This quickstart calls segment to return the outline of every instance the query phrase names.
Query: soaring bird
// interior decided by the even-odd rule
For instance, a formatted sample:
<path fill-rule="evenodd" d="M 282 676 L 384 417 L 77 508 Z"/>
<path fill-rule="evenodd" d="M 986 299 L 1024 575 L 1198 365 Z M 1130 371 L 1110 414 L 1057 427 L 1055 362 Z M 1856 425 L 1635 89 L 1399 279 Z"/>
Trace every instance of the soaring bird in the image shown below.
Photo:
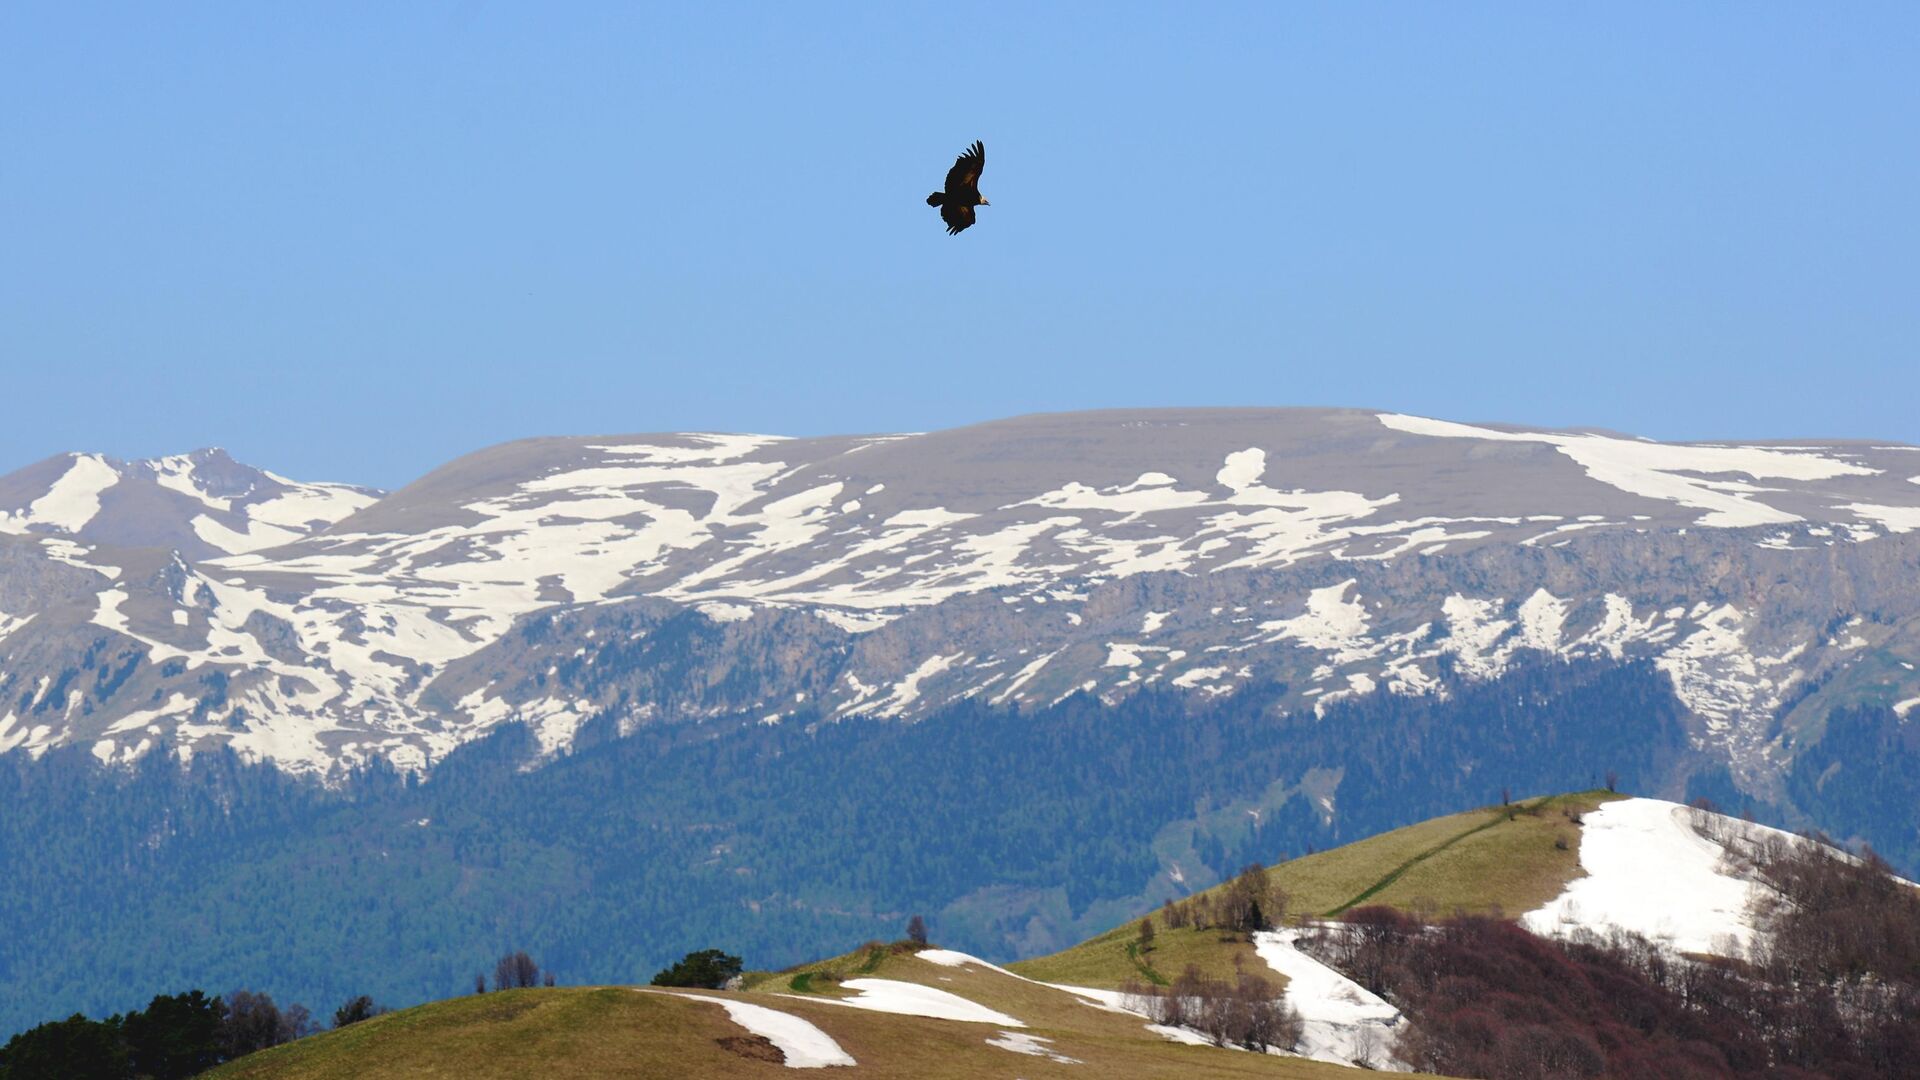
<path fill-rule="evenodd" d="M 950 235 L 956 235 L 975 223 L 975 206 L 990 205 L 979 191 L 978 182 L 984 167 L 984 144 L 977 141 L 961 154 L 947 174 L 944 192 L 935 192 L 926 197 L 928 205 L 940 208 L 940 213 Z"/>

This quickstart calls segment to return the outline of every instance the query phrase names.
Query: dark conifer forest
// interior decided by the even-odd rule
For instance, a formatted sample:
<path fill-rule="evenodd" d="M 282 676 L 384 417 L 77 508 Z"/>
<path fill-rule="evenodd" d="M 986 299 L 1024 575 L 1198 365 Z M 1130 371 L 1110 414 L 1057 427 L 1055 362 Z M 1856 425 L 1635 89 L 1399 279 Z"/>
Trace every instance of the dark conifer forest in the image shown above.
<path fill-rule="evenodd" d="M 1549 663 L 1518 670 L 1496 683 L 1458 682 L 1446 698 L 1379 695 L 1331 706 L 1323 717 L 1278 714 L 1269 706 L 1278 688 L 1253 689 L 1198 711 L 1179 695 L 1144 692 L 1113 707 L 1079 695 L 1035 714 L 964 703 L 922 723 L 759 724 L 749 720 L 646 727 L 622 737 L 609 717 L 592 721 L 571 753 L 541 764 L 528 732 L 511 726 L 442 760 L 425 781 L 376 767 L 329 789 L 223 755 L 200 754 L 185 768 L 155 752 L 128 771 L 103 771 L 80 751 L 1 757 L 0 912 L 0 962 L 0 1032 L 80 1012 L 104 1017 L 177 987 L 271 986 L 288 1000 L 336 1002 L 361 993 L 398 1006 L 462 993 L 505 949 L 527 947 L 569 982 L 641 982 L 692 947 L 716 947 L 765 969 L 834 953 L 848 942 L 895 935 L 911 914 L 925 912 L 943 943 L 1001 960 L 1065 945 L 1158 905 L 1175 891 L 1157 876 L 1156 837 L 1190 844 L 1214 881 L 1255 860 L 1270 862 L 1516 793 L 1587 789 L 1612 772 L 1624 791 L 1661 791 L 1695 769 L 1668 680 L 1648 664 Z M 1309 775 L 1337 778 L 1331 818 L 1298 785 Z M 1056 920 L 1058 937 L 1044 942 L 1018 936 L 1036 912 Z M 1257 818 L 1233 809 L 1278 791 L 1285 801 Z"/>

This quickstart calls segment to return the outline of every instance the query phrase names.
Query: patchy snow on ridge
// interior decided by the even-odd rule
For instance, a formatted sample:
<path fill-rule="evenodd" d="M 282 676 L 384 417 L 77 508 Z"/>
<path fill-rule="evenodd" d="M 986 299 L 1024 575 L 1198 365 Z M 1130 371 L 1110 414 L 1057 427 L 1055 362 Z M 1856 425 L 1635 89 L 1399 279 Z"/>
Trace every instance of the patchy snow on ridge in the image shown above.
<path fill-rule="evenodd" d="M 1824 480 L 1840 477 L 1873 475 L 1876 470 L 1810 451 L 1788 451 L 1751 447 L 1672 444 L 1591 434 L 1505 431 L 1402 414 L 1379 414 L 1378 420 L 1389 429 L 1432 437 L 1549 444 L 1581 466 L 1591 478 L 1629 493 L 1706 511 L 1696 523 L 1703 527 L 1727 528 L 1799 522 L 1803 519 L 1753 497 L 1769 490 L 1740 480 L 1711 480 L 1687 474 L 1744 475 L 1752 479 Z"/>
<path fill-rule="evenodd" d="M 990 968 L 997 971 L 1005 971 L 995 965 L 963 952 L 938 948 L 919 949 L 912 954 L 917 958 L 943 967 L 960 967 L 972 964 Z"/>
<path fill-rule="evenodd" d="M 1901 507 L 1872 504 L 1852 503 L 1842 507 L 1861 517 L 1876 521 L 1892 533 L 1906 533 L 1920 528 L 1920 507 Z"/>
<path fill-rule="evenodd" d="M 1790 667 L 1808 648 L 1802 641 L 1778 656 L 1767 655 L 1748 644 L 1749 631 L 1757 619 L 1728 603 L 1696 617 L 1698 628 L 1661 654 L 1654 665 L 1672 679 L 1676 695 L 1703 721 L 1710 741 L 1731 746 L 1738 758 L 1760 752 L 1752 743 L 1766 739 L 1765 731 L 1738 724 L 1741 718 L 1772 714 L 1796 676 Z"/>
<path fill-rule="evenodd" d="M 1564 892 L 1544 906 L 1521 917 L 1524 927 L 1541 935 L 1564 935 L 1578 928 L 1601 932 L 1617 927 L 1662 942 L 1680 952 L 1727 955 L 1750 948 L 1754 933 L 1752 906 L 1765 888 L 1728 868 L 1725 849 L 1695 830 L 1690 808 L 1661 800 L 1633 798 L 1608 803 L 1584 816 L 1578 858 L 1585 875 L 1570 882 Z M 1800 843 L 1789 834 L 1725 818 L 1727 825 L 1753 837 L 1775 834 Z"/>
<path fill-rule="evenodd" d="M 899 716 L 920 697 L 922 683 L 945 671 L 961 658 L 961 652 L 948 655 L 936 655 L 924 661 L 895 686 L 893 693 L 870 708 L 861 708 L 853 711 L 886 717 Z"/>
<path fill-rule="evenodd" d="M 1397 1008 L 1296 947 L 1302 930 L 1286 929 L 1255 934 L 1256 954 L 1278 973 L 1288 978 L 1284 999 L 1302 1018 L 1302 1034 L 1297 1053 L 1314 1060 L 1347 1065 L 1362 1063 L 1374 1068 L 1406 1072 L 1406 1068 L 1393 1060 L 1390 1052 L 1402 1016 Z"/>
<path fill-rule="evenodd" d="M 1530 648 L 1551 652 L 1559 648 L 1568 605 L 1541 587 L 1535 591 L 1519 608 L 1523 644 Z"/>
<path fill-rule="evenodd" d="M 920 959 L 945 967 L 960 967 L 970 965 L 985 968 L 1007 977 L 1037 985 L 1048 985 L 1018 974 L 1008 969 L 967 953 L 945 949 L 932 948 L 918 950 L 913 955 Z"/>
<path fill-rule="evenodd" d="M 990 699 L 990 704 L 1001 705 L 1011 698 L 1035 676 L 1061 650 L 1055 650 L 1043 654 L 1026 664 L 1013 678 L 1002 691 Z"/>
<path fill-rule="evenodd" d="M 284 493 L 241 508 L 249 519 L 290 530 L 305 531 L 318 524 L 323 525 L 341 520 L 377 501 L 379 495 L 341 484 L 297 481 L 263 470 L 269 479 L 288 488 Z"/>
<path fill-rule="evenodd" d="M 886 979 L 861 978 L 843 981 L 840 986 L 860 992 L 852 998 L 809 998 L 805 999 L 880 1012 L 994 1025 L 1009 1028 L 1026 1028 L 1024 1022 L 955 994 L 920 984 Z"/>
<path fill-rule="evenodd" d="M 1908 660 L 1904 606 L 1841 642 L 1781 655 L 1829 618 L 1854 614 L 1819 595 L 1757 600 L 1756 586 L 1841 544 L 1901 552 L 1920 532 L 1920 498 L 1910 454 L 1889 462 L 1891 447 L 1676 445 L 1595 433 L 1519 432 L 1353 410 L 1246 411 L 1164 417 L 1038 417 L 928 436 L 786 438 L 698 433 L 542 439 L 490 448 L 396 494 L 287 480 L 207 450 L 137 463 L 81 454 L 38 462 L 1 489 L 0 540 L 47 572 L 5 579 L 7 610 L 42 613 L 30 626 L 0 615 L 11 675 L 24 687 L 59 671 L 73 626 L 126 639 L 147 657 L 122 696 L 75 713 L 53 702 L 36 745 L 83 745 L 216 670 L 233 680 L 226 706 L 196 717 L 171 711 L 150 721 L 173 746 L 226 745 L 317 774 L 378 757 L 423 764 L 510 718 L 529 721 L 551 752 L 619 694 L 591 645 L 555 688 L 522 681 L 562 671 L 509 633 L 518 621 L 645 599 L 685 605 L 728 627 L 719 649 L 763 648 L 790 611 L 860 636 L 900 623 L 858 645 L 816 624 L 799 635 L 841 667 L 814 700 L 824 715 L 917 719 L 968 697 L 1028 709 L 1081 692 L 1111 704 L 1154 683 L 1204 699 L 1263 684 L 1287 687 L 1280 709 L 1316 712 L 1365 694 L 1448 694 L 1443 671 L 1492 680 L 1536 654 L 1659 661 L 1686 705 L 1696 744 L 1728 759 L 1742 783 L 1777 770 L 1792 749 L 1765 734 L 1776 704 L 1856 658 L 1837 655 L 1857 642 Z M 1690 563 L 1699 528 L 1768 521 L 1754 536 L 1710 536 L 1699 547 L 1738 546 L 1730 578 Z M 764 718 L 791 693 L 783 667 L 733 706 Z M 1835 551 L 1836 597 L 1857 595 L 1867 554 Z M 1920 684 L 1895 672 L 1888 694 L 1904 705 Z M 608 655 L 659 674 L 654 657 Z M 671 722 L 700 711 L 654 703 Z M 1752 541 L 1778 548 L 1744 565 Z M 1596 556 L 1569 568 L 1565 545 Z M 178 565 L 153 563 L 171 545 Z"/>
<path fill-rule="evenodd" d="M 1305 614 L 1288 619 L 1260 623 L 1260 630 L 1271 632 L 1274 639 L 1291 639 L 1306 647 L 1334 653 L 1338 656 L 1349 653 L 1368 654 L 1364 647 L 1368 625 L 1368 614 L 1357 598 L 1349 600 L 1346 595 L 1356 584 L 1356 579 L 1348 579 L 1340 584 L 1311 590 L 1307 602 Z"/>
<path fill-rule="evenodd" d="M 1455 654 L 1463 671 L 1477 678 L 1489 678 L 1499 674 L 1504 665 L 1504 658 L 1494 652 L 1495 643 L 1514 625 L 1511 621 L 1496 618 L 1496 613 L 1502 609 L 1503 601 L 1472 599 L 1453 593 L 1444 600 L 1442 608 L 1451 632 L 1446 644 L 1447 649 Z"/>
<path fill-rule="evenodd" d="M 68 468 L 43 495 L 18 514 L 0 510 L 0 532 L 22 533 L 32 526 L 48 526 L 76 534 L 100 511 L 100 495 L 120 481 L 120 474 L 99 454 L 74 454 Z"/>

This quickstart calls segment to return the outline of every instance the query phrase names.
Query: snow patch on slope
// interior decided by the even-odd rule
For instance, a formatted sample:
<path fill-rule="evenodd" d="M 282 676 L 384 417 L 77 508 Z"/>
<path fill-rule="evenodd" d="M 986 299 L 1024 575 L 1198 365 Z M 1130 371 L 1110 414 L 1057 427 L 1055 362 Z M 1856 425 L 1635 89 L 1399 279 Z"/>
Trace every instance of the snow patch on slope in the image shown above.
<path fill-rule="evenodd" d="M 924 661 L 895 686 L 892 693 L 869 709 L 864 708 L 857 711 L 885 717 L 899 716 L 920 697 L 922 683 L 945 671 L 961 658 L 961 652 L 948 655 L 936 655 Z"/>
<path fill-rule="evenodd" d="M 1840 507 L 1854 513 L 1858 516 L 1876 521 L 1891 533 L 1904 533 L 1920 529 L 1920 507 L 1901 507 L 1870 504 L 1853 503 Z"/>
<path fill-rule="evenodd" d="M 738 1000 L 697 994 L 668 994 L 712 1002 L 722 1007 L 732 1021 L 751 1033 L 765 1038 L 781 1051 L 788 1068 L 816 1068 L 857 1065 L 856 1060 L 829 1035 L 811 1022 L 791 1014 Z"/>
<path fill-rule="evenodd" d="M 1407 415 L 1379 414 L 1378 420 L 1389 429 L 1430 437 L 1540 443 L 1552 446 L 1581 466 L 1592 479 L 1637 496 L 1671 502 L 1705 511 L 1696 523 L 1703 527 L 1729 528 L 1798 522 L 1802 517 L 1777 509 L 1754 497 L 1770 490 L 1745 481 L 1708 479 L 1691 474 L 1744 475 L 1754 480 L 1774 478 L 1803 481 L 1874 475 L 1876 470 L 1809 451 L 1786 451 L 1753 447 L 1678 445 L 1591 434 L 1505 431 Z"/>
<path fill-rule="evenodd" d="M 1024 666 L 1020 670 L 1000 693 L 990 699 L 990 704 L 999 705 L 1010 699 L 1036 675 L 1061 650 L 1054 650 L 1036 658 Z"/>
<path fill-rule="evenodd" d="M 379 495 L 340 484 L 300 482 L 263 470 L 268 478 L 288 489 L 272 498 L 245 506 L 243 510 L 251 520 L 302 531 L 308 530 L 317 524 L 332 524 L 378 501 Z"/>
<path fill-rule="evenodd" d="M 1357 598 L 1349 600 L 1346 594 L 1358 584 L 1353 578 L 1339 584 L 1312 590 L 1308 597 L 1305 614 L 1288 619 L 1263 622 L 1259 628 L 1272 633 L 1273 640 L 1290 639 L 1305 647 L 1337 654 L 1334 663 L 1342 662 L 1338 657 L 1349 654 L 1365 655 L 1368 614 Z"/>
<path fill-rule="evenodd" d="M 1448 622 L 1450 634 L 1445 647 L 1457 656 L 1460 668 L 1475 678 L 1490 678 L 1499 674 L 1504 665 L 1504 658 L 1495 652 L 1495 644 L 1514 624 L 1510 621 L 1494 617 L 1502 605 L 1502 601 L 1472 599 L 1453 593 L 1443 601 L 1442 610 Z"/>
<path fill-rule="evenodd" d="M 1608 803 L 1583 817 L 1579 857 L 1585 876 L 1573 880 L 1559 897 L 1522 917 L 1523 926 L 1540 935 L 1565 935 L 1576 929 L 1600 931 L 1618 927 L 1663 942 L 1678 951 L 1726 956 L 1749 949 L 1754 937 L 1753 905 L 1765 888 L 1727 866 L 1724 848 L 1696 832 L 1690 808 L 1660 800 L 1633 798 Z M 1726 826 L 1752 838 L 1774 835 L 1804 843 L 1790 834 L 1724 818 Z"/>
<path fill-rule="evenodd" d="M 858 991 L 858 995 L 851 998 L 810 998 L 806 999 L 880 1012 L 995 1025 L 1008 1028 L 1026 1028 L 1026 1023 L 952 993 L 915 983 L 875 978 L 860 978 L 841 982 L 842 987 Z"/>
<path fill-rule="evenodd" d="M 1559 647 L 1568 607 L 1567 603 L 1555 597 L 1544 588 L 1539 588 L 1521 605 L 1519 612 L 1523 643 L 1526 647 L 1549 652 L 1556 651 Z"/>
<path fill-rule="evenodd" d="M 292 542 L 305 534 L 297 531 L 255 521 L 243 522 L 243 529 L 237 530 L 224 525 L 207 515 L 197 515 L 191 522 L 194 533 L 209 545 L 231 554 L 238 554 Z"/>
<path fill-rule="evenodd" d="M 1059 1053 L 1050 1047 L 1051 1039 L 1015 1032 L 1000 1032 L 996 1037 L 986 1040 L 987 1045 L 1025 1055 L 1043 1057 L 1060 1064 L 1083 1064 L 1081 1060 Z"/>
<path fill-rule="evenodd" d="M 1256 955 L 1288 980 L 1284 1000 L 1301 1015 L 1302 1035 L 1297 1052 L 1310 1059 L 1350 1066 L 1361 1061 L 1373 1067 L 1404 1071 L 1404 1067 L 1390 1061 L 1389 1052 L 1402 1016 L 1399 1010 L 1329 966 L 1299 950 L 1296 943 L 1303 932 L 1294 928 L 1255 934 Z"/>
<path fill-rule="evenodd" d="M 22 533 L 32 526 L 51 527 L 76 534 L 99 513 L 100 496 L 119 481 L 120 475 L 102 456 L 93 454 L 74 454 L 68 468 L 49 488 L 47 492 L 18 514 L 0 511 L 0 532 Z"/>

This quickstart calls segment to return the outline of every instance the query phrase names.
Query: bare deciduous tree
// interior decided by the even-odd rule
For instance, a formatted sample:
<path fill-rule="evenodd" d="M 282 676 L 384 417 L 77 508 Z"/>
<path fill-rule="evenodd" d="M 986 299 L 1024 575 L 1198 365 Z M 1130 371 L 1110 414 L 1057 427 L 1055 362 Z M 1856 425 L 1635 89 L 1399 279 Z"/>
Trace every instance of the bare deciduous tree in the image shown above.
<path fill-rule="evenodd" d="M 225 998 L 226 1013 L 221 1021 L 217 1037 L 222 1053 L 229 1059 L 298 1039 L 312 1033 L 314 1026 L 309 1012 L 304 1006 L 295 1004 L 282 1011 L 268 994 L 238 989 Z"/>
<path fill-rule="evenodd" d="M 538 985 L 540 969 L 532 957 L 524 951 L 516 951 L 502 957 L 496 965 L 495 988 L 501 990 L 517 988 L 529 988 Z"/>
<path fill-rule="evenodd" d="M 1122 988 L 1124 1005 L 1159 1024 L 1198 1030 L 1218 1046 L 1237 1046 L 1262 1053 L 1270 1048 L 1292 1049 L 1298 1044 L 1302 1025 L 1297 1013 L 1278 996 L 1272 985 L 1259 976 L 1242 973 L 1233 983 L 1204 977 L 1191 964 L 1169 987 L 1153 987 L 1133 979 Z"/>

